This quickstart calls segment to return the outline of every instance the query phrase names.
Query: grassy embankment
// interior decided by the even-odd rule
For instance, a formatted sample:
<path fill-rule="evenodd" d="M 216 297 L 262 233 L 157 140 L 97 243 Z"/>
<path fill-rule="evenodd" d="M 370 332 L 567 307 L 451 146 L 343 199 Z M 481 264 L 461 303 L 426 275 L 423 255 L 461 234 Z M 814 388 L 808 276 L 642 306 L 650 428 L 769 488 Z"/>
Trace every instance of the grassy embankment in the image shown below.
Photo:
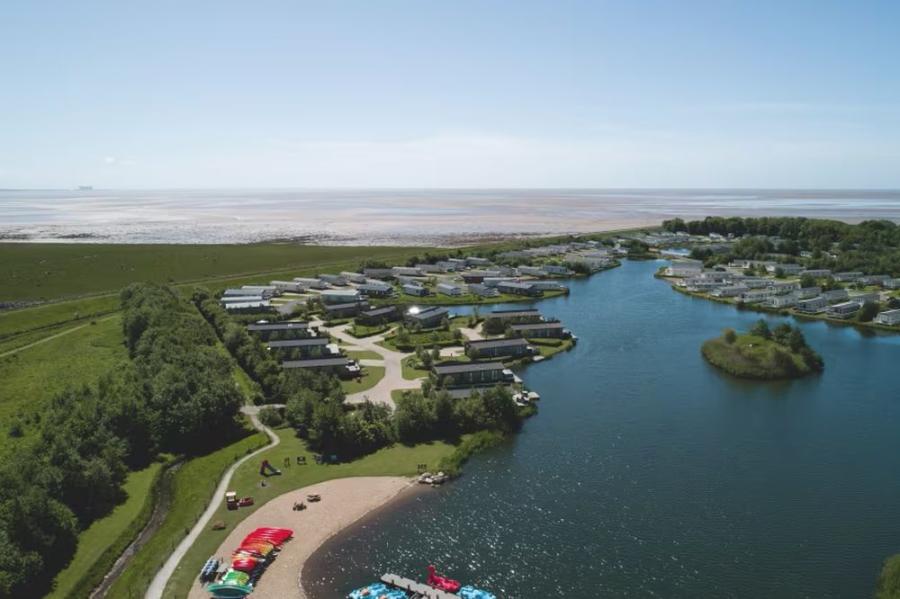
<path fill-rule="evenodd" d="M 79 535 L 78 548 L 72 560 L 67 567 L 57 575 L 54 581 L 54 589 L 46 599 L 59 599 L 88 596 L 92 589 L 96 587 L 134 537 L 149 521 L 154 505 L 154 490 L 163 469 L 162 462 L 156 462 L 142 470 L 130 473 L 123 488 L 127 496 L 126 501 L 118 506 L 106 517 L 96 521 Z"/>
<path fill-rule="evenodd" d="M 875 599 L 900 599 L 900 553 L 885 560 L 878 582 L 875 595 Z"/>
<path fill-rule="evenodd" d="M 796 378 L 808 375 L 816 371 L 804 360 L 802 355 L 778 343 L 755 335 L 737 335 L 733 342 L 729 342 L 724 336 L 705 341 L 701 349 L 702 355 L 714 366 L 737 377 L 761 380 L 774 380 Z"/>
<path fill-rule="evenodd" d="M 313 453 L 288 428 L 276 431 L 282 440 L 280 444 L 238 467 L 231 486 L 240 496 L 253 495 L 256 505 L 236 511 L 228 511 L 223 504 L 212 519 L 225 524 L 225 529 L 216 531 L 209 527 L 204 531 L 181 563 L 167 586 L 165 597 L 184 598 L 205 560 L 214 553 L 229 533 L 238 523 L 270 500 L 286 492 L 330 479 L 355 476 L 410 476 L 416 474 L 418 464 L 426 463 L 434 467 L 453 454 L 456 448 L 441 441 L 412 447 L 395 445 L 351 462 L 329 465 L 316 464 Z M 266 477 L 267 486 L 260 487 L 259 465 L 263 459 L 268 459 L 270 463 L 281 470 L 283 475 Z M 297 456 L 305 456 L 307 465 L 296 465 Z M 165 552 L 166 547 L 159 547 L 158 551 Z M 292 465 L 286 466 L 285 458 Z"/>
<path fill-rule="evenodd" d="M 267 436 L 261 433 L 255 432 L 214 452 L 193 459 L 183 464 L 174 474 L 170 487 L 171 501 L 169 510 L 156 533 L 138 550 L 120 577 L 111 587 L 108 596 L 135 599 L 142 597 L 148 584 L 168 555 L 187 533 L 205 509 L 222 474 L 234 461 L 269 442 Z"/>

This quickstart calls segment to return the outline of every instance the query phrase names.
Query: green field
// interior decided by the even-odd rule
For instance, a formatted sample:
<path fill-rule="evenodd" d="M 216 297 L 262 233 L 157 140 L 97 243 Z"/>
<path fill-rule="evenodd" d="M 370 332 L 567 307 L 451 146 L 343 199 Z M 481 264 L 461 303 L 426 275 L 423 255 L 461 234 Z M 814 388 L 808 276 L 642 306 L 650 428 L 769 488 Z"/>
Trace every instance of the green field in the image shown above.
<path fill-rule="evenodd" d="M 72 385 L 93 384 L 103 375 L 114 369 L 116 364 L 124 363 L 128 358 L 122 341 L 121 320 L 117 314 L 94 324 L 4 357 L 0 359 L 0 422 L 4 423 L 4 430 L 0 431 L 0 453 L 16 440 L 8 435 L 7 427 L 16 420 L 27 421 L 41 412 L 43 405 L 57 393 Z M 27 436 L 30 427 L 26 424 L 24 428 Z"/>
<path fill-rule="evenodd" d="M 454 450 L 454 446 L 441 442 L 437 442 L 411 447 L 396 445 L 351 462 L 332 465 L 316 465 L 313 455 L 307 448 L 304 442 L 296 437 L 291 430 L 284 429 L 277 431 L 281 439 L 280 444 L 239 467 L 232 481 L 232 488 L 239 496 L 252 495 L 256 505 L 236 511 L 228 511 L 222 504 L 212 520 L 226 523 L 225 529 L 216 531 L 208 528 L 199 537 L 170 580 L 165 593 L 165 597 L 178 598 L 185 597 L 204 562 L 209 556 L 213 555 L 235 525 L 268 501 L 286 492 L 330 479 L 357 476 L 415 475 L 417 471 L 417 465 L 424 463 L 434 468 L 444 458 L 450 456 Z M 266 479 L 267 487 L 260 487 L 259 465 L 262 459 L 267 459 L 284 473 L 280 476 L 271 476 Z M 296 456 L 306 456 L 307 466 L 296 465 Z M 292 465 L 285 466 L 286 457 Z"/>
<path fill-rule="evenodd" d="M 385 372 L 385 368 L 381 366 L 364 366 L 362 369 L 362 377 L 359 381 L 355 379 L 345 380 L 341 381 L 341 386 L 345 394 L 351 394 L 368 390 L 375 386 L 384 376 Z"/>
<path fill-rule="evenodd" d="M 147 586 L 168 555 L 187 533 L 205 509 L 222 474 L 234 461 L 268 442 L 268 438 L 263 433 L 255 433 L 212 453 L 190 460 L 176 471 L 172 485 L 172 499 L 169 511 L 159 529 L 134 556 L 118 580 L 111 586 L 108 597 L 135 599 L 142 597 Z"/>
<path fill-rule="evenodd" d="M 349 358 L 357 360 L 383 360 L 383 356 L 375 351 L 367 350 L 361 350 L 359 351 L 351 350 L 345 352 Z"/>
<path fill-rule="evenodd" d="M 187 283 L 226 279 L 238 282 L 244 277 L 312 268 L 335 271 L 348 267 L 354 269 L 365 259 L 404 263 L 407 257 L 427 250 L 421 248 L 329 246 L 308 246 L 290 243 L 273 243 L 242 245 L 17 244 L 0 244 L 0 279 L 5 283 L 0 294 L 0 301 L 29 300 L 49 300 L 75 296 L 116 292 L 133 281 L 149 281 L 163 283 Z"/>
<path fill-rule="evenodd" d="M 402 369 L 402 375 L 404 379 L 412 380 L 427 377 L 430 371 L 425 369 L 417 368 L 413 364 L 418 364 L 418 360 L 416 356 L 410 356 L 403 359 L 401 363 Z"/>
<path fill-rule="evenodd" d="M 69 597 L 86 596 L 99 582 L 125 548 L 144 526 L 152 511 L 152 487 L 164 464 L 158 462 L 140 471 L 130 473 L 123 488 L 127 496 L 126 501 L 119 505 L 107 516 L 93 523 L 79 535 L 77 551 L 67 568 L 58 574 L 54 582 L 54 589 L 46 599 L 63 599 Z"/>

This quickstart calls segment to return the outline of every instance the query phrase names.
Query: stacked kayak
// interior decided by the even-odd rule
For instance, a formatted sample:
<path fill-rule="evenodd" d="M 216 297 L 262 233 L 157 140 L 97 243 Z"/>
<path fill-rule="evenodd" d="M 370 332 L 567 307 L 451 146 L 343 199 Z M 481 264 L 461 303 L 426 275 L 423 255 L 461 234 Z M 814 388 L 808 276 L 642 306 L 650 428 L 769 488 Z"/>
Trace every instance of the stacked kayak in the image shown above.
<path fill-rule="evenodd" d="M 258 528 L 245 537 L 238 548 L 233 552 L 231 566 L 219 582 L 207 586 L 207 590 L 214 599 L 229 599 L 242 598 L 251 593 L 255 582 L 259 579 L 265 569 L 275 557 L 283 544 L 293 536 L 293 530 L 281 528 Z"/>

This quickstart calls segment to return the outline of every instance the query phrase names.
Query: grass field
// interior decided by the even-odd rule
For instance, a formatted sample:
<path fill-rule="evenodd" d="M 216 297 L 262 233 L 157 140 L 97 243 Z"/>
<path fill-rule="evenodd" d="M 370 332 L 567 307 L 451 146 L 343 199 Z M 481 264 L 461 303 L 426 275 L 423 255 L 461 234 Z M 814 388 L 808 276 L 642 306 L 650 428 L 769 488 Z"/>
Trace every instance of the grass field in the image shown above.
<path fill-rule="evenodd" d="M 298 439 L 289 428 L 277 431 L 281 439 L 281 444 L 240 466 L 233 479 L 232 487 L 240 496 L 253 495 L 256 505 L 236 511 L 228 511 L 222 504 L 212 520 L 225 523 L 225 530 L 214 531 L 210 527 L 202 533 L 173 576 L 164 595 L 171 598 L 184 598 L 205 560 L 214 553 L 235 525 L 268 501 L 286 492 L 326 480 L 355 476 L 415 475 L 419 464 L 425 463 L 434 468 L 444 458 L 453 454 L 454 446 L 438 442 L 411 447 L 396 445 L 351 462 L 332 465 L 317 465 L 312 454 L 303 441 Z M 271 476 L 266 479 L 267 487 L 260 487 L 259 463 L 265 458 L 284 473 L 280 476 Z M 301 466 L 296 464 L 296 456 L 306 456 L 307 465 Z M 292 465 L 285 466 L 286 457 Z"/>
<path fill-rule="evenodd" d="M 120 316 L 116 315 L 73 332 L 0 359 L 0 422 L 4 423 L 4 428 L 0 432 L 0 454 L 14 443 L 15 439 L 9 436 L 7 427 L 14 421 L 21 419 L 26 421 L 41 411 L 42 407 L 57 393 L 72 385 L 92 384 L 119 364 L 127 361 L 127 353 L 123 345 Z M 24 428 L 26 436 L 31 428 L 26 424 Z"/>
<path fill-rule="evenodd" d="M 307 246 L 289 243 L 273 243 L 246 245 L 24 244 L 0 243 L 0 277 L 5 283 L 0 294 L 0 301 L 31 300 L 49 300 L 82 295 L 115 292 L 134 281 L 153 281 L 163 283 L 185 283 L 215 279 L 239 279 L 243 276 L 315 267 L 325 270 L 351 265 L 354 269 L 364 259 L 404 262 L 410 256 L 427 250 L 423 248 L 328 246 Z"/>
<path fill-rule="evenodd" d="M 107 597 L 134 599 L 142 597 L 149 583 L 168 555 L 187 533 L 205 509 L 222 474 L 232 463 L 247 453 L 267 443 L 268 439 L 264 434 L 255 432 L 249 436 L 210 454 L 192 459 L 179 468 L 172 483 L 172 500 L 170 509 L 159 529 L 134 556 L 122 575 L 111 587 Z"/>
<path fill-rule="evenodd" d="M 77 551 L 67 568 L 59 573 L 54 582 L 54 590 L 45 599 L 61 599 L 72 597 L 87 596 L 83 591 L 90 591 L 106 573 L 124 549 L 144 526 L 152 510 L 152 495 L 151 491 L 154 481 L 164 465 L 158 462 L 140 471 L 130 473 L 123 488 L 127 496 L 126 501 L 116 507 L 109 515 L 93 523 L 79 535 Z"/>
<path fill-rule="evenodd" d="M 364 366 L 361 381 L 354 379 L 341 381 L 341 385 L 344 393 L 349 394 L 365 391 L 375 386 L 384 376 L 385 372 L 385 368 L 380 366 Z"/>
<path fill-rule="evenodd" d="M 63 323 L 82 322 L 97 316 L 110 313 L 119 309 L 119 300 L 117 295 L 100 297 L 88 298 L 72 302 L 62 302 L 49 304 L 22 309 L 0 312 L 0 339 L 4 339 L 13 335 Z"/>
<path fill-rule="evenodd" d="M 367 350 L 354 351 L 346 351 L 347 356 L 352 359 L 359 360 L 364 360 L 368 359 L 375 360 L 383 360 L 383 356 L 375 351 Z"/>

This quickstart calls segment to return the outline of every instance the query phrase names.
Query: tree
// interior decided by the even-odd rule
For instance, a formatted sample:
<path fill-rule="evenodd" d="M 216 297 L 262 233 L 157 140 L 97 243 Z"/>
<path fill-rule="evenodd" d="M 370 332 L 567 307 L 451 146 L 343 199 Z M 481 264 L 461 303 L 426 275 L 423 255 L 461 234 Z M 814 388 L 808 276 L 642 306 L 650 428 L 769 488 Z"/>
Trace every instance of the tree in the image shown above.
<path fill-rule="evenodd" d="M 771 333 L 768 324 L 764 319 L 759 319 L 753 326 L 750 330 L 750 334 L 766 339 L 770 339 Z"/>
<path fill-rule="evenodd" d="M 857 316 L 859 322 L 871 322 L 878 313 L 878 306 L 875 302 L 866 301 L 862 306 Z"/>
<path fill-rule="evenodd" d="M 734 344 L 737 339 L 737 335 L 734 329 L 729 328 L 724 330 L 724 338 L 727 344 Z"/>

